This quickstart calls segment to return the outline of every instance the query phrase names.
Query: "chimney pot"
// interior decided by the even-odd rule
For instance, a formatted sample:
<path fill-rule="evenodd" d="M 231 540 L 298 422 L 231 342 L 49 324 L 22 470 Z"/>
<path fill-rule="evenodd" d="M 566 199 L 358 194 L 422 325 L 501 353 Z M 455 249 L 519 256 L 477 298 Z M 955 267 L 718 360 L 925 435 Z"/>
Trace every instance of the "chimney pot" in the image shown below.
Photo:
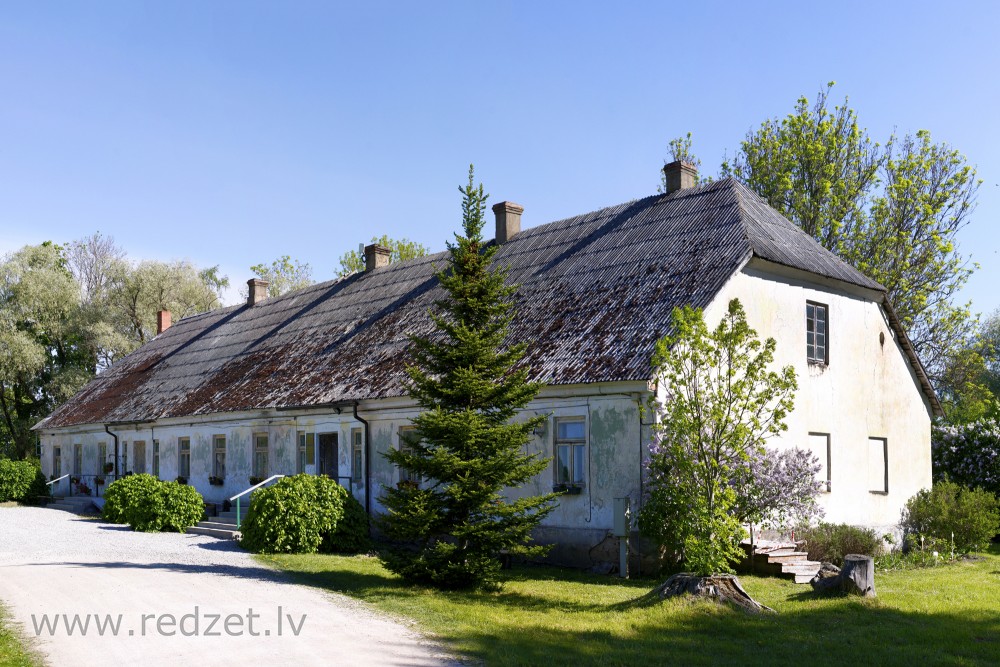
<path fill-rule="evenodd" d="M 675 161 L 664 165 L 663 170 L 666 177 L 666 194 L 670 194 L 679 190 L 696 187 L 698 180 L 698 174 L 697 167 L 691 163 L 680 161 Z"/>
<path fill-rule="evenodd" d="M 168 310 L 160 310 L 157 314 L 157 335 L 161 334 L 171 326 L 171 312 Z"/>
<path fill-rule="evenodd" d="M 247 281 L 248 287 L 248 291 L 247 306 L 253 306 L 267 299 L 268 295 L 268 281 L 257 278 L 253 278 Z"/>
<path fill-rule="evenodd" d="M 371 244 L 364 247 L 365 265 L 366 272 L 385 267 L 390 263 L 391 255 L 391 249 L 377 244 Z"/>
<path fill-rule="evenodd" d="M 521 229 L 521 218 L 524 208 L 516 203 L 508 201 L 503 201 L 494 205 L 492 209 L 496 217 L 496 230 L 495 237 L 497 244 L 502 244 L 507 242 L 519 233 Z"/>

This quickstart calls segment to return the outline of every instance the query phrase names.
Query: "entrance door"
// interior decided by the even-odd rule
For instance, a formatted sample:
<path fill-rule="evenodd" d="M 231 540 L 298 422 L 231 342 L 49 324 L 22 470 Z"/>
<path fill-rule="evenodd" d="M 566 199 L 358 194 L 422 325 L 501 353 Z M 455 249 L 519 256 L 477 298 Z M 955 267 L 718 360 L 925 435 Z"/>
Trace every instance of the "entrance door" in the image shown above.
<path fill-rule="evenodd" d="M 134 472 L 140 474 L 146 472 L 145 441 L 137 441 L 133 443 Z"/>
<path fill-rule="evenodd" d="M 324 433 L 317 436 L 319 444 L 319 474 L 328 476 L 332 479 L 336 481 L 338 476 L 338 433 Z"/>

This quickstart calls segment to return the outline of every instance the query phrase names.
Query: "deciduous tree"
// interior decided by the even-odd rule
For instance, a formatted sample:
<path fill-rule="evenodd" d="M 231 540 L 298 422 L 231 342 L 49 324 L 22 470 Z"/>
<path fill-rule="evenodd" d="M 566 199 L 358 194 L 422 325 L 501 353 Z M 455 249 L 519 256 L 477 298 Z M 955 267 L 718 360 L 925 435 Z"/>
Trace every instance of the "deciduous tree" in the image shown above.
<path fill-rule="evenodd" d="M 980 182 L 962 154 L 945 143 L 935 143 L 925 129 L 901 139 L 890 137 L 883 145 L 873 140 L 858 123 L 857 114 L 846 104 L 829 106 L 830 83 L 811 106 L 805 97 L 800 98 L 793 112 L 785 118 L 768 120 L 748 133 L 734 159 L 723 162 L 722 173 L 740 179 L 819 242 L 886 287 L 891 302 L 920 357 L 937 383 L 951 355 L 957 351 L 976 325 L 967 305 L 953 302 L 975 267 L 958 251 L 957 234 L 969 222 Z"/>
<path fill-rule="evenodd" d="M 672 334 L 658 341 L 653 360 L 653 373 L 664 392 L 663 401 L 654 405 L 658 416 L 654 430 L 656 438 L 646 465 L 648 495 L 640 514 L 640 529 L 667 550 L 680 555 L 688 568 L 698 575 L 732 571 L 730 562 L 742 557 L 738 544 L 745 534 L 738 515 L 738 482 L 756 457 L 761 456 L 766 439 L 787 429 L 784 420 L 792 408 L 797 383 L 793 367 L 771 370 L 776 344 L 772 337 L 762 343 L 747 323 L 741 303 L 734 299 L 718 326 L 710 332 L 701 310 L 687 306 L 673 311 Z"/>
<path fill-rule="evenodd" d="M 380 245 L 390 250 L 390 263 L 420 257 L 427 254 L 428 249 L 420 243 L 412 241 L 406 238 L 396 239 L 384 235 L 380 237 L 372 237 L 371 243 Z M 363 271 L 365 267 L 364 257 L 357 250 L 352 250 L 341 256 L 338 276 L 344 276 Z"/>
<path fill-rule="evenodd" d="M 307 263 L 303 263 L 293 259 L 288 255 L 284 255 L 272 262 L 270 266 L 262 263 L 249 267 L 259 278 L 269 282 L 268 291 L 270 296 L 279 296 L 288 292 L 307 287 L 313 284 L 311 266 Z"/>

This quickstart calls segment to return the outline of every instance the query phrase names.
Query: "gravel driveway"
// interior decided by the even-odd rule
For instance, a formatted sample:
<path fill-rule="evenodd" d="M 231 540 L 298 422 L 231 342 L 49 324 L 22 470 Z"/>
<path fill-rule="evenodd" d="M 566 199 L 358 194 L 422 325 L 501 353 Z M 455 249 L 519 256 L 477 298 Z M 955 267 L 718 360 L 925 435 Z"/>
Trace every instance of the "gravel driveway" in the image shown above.
<path fill-rule="evenodd" d="M 258 563 L 232 543 L 205 536 L 164 533 L 141 533 L 48 508 L 0 508 L 0 597 L 28 637 L 33 637 L 51 665 L 176 665 L 185 663 L 263 667 L 267 665 L 456 665 L 441 650 L 406 627 L 349 598 L 292 583 L 283 575 Z"/>

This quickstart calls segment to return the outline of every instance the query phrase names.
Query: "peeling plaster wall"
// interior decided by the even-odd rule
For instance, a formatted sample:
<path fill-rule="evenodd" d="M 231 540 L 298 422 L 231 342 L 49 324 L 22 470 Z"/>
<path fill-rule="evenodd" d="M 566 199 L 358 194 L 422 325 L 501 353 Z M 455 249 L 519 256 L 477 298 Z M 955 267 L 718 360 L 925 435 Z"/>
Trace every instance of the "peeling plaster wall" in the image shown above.
<path fill-rule="evenodd" d="M 794 410 L 787 421 L 789 429 L 772 443 L 782 447 L 809 447 L 809 433 L 829 433 L 831 491 L 820 496 L 827 520 L 890 530 L 898 523 L 903 505 L 916 492 L 931 485 L 930 406 L 873 292 L 850 291 L 841 284 L 817 280 L 815 276 L 755 260 L 730 280 L 705 312 L 711 327 L 720 320 L 732 298 L 739 298 L 747 313 L 748 322 L 762 338 L 773 337 L 777 340 L 775 364 L 794 366 L 799 384 Z M 829 366 L 806 363 L 806 300 L 829 305 Z M 869 438 L 886 438 L 888 446 L 888 494 L 872 493 L 869 487 Z"/>
<path fill-rule="evenodd" d="M 537 534 L 539 541 L 556 544 L 553 559 L 566 563 L 590 564 L 591 550 L 607 538 L 612 526 L 613 498 L 629 496 L 635 510 L 640 497 L 640 470 L 648 429 L 640 433 L 639 404 L 646 395 L 636 391 L 638 384 L 588 385 L 582 396 L 558 395 L 537 398 L 518 418 L 525 419 L 539 414 L 548 416 L 544 426 L 538 429 L 525 449 L 546 458 L 553 457 L 556 418 L 579 417 L 585 419 L 587 439 L 586 481 L 581 495 L 563 495 Z M 178 438 L 188 437 L 192 445 L 189 481 L 210 502 L 219 502 L 248 488 L 252 470 L 254 434 L 267 432 L 269 443 L 269 474 L 294 474 L 297 470 L 297 432 L 336 433 L 338 437 L 338 475 L 363 505 L 365 498 L 364 480 L 352 480 L 351 429 L 364 427 L 350 415 L 334 413 L 286 418 L 218 415 L 189 421 L 113 429 L 129 457 L 122 459 L 122 472 L 130 469 L 133 442 L 143 439 L 147 444 L 147 472 L 152 471 L 152 440 L 159 440 L 159 478 L 174 479 L 178 474 Z M 384 487 L 396 485 L 400 473 L 381 454 L 399 446 L 399 429 L 410 425 L 418 410 L 397 400 L 374 403 L 359 412 L 370 426 L 372 501 L 373 513 L 383 511 L 378 499 Z M 67 432 L 55 431 L 41 433 L 45 474 L 50 472 L 53 445 L 80 442 L 93 458 L 93 466 L 85 462 L 84 473 L 98 473 L 96 459 L 99 442 L 107 442 L 109 457 L 113 456 L 113 439 L 95 425 Z M 212 487 L 207 480 L 213 473 L 212 445 L 215 435 L 225 435 L 227 444 L 225 485 Z M 555 478 L 554 463 L 523 487 L 507 491 L 511 498 L 552 492 Z M 317 473 L 319 446 L 317 437 L 316 460 L 306 465 L 306 472 Z M 573 389 L 555 389 L 551 394 L 573 394 Z"/>

